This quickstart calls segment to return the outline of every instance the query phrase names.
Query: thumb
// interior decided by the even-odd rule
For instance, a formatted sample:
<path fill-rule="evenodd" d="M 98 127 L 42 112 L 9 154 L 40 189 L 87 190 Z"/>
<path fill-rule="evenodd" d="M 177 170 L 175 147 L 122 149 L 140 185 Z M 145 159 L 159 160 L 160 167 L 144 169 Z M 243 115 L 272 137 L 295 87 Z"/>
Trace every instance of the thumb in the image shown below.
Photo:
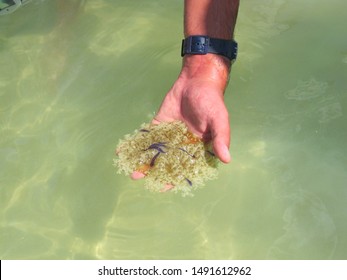
<path fill-rule="evenodd" d="M 212 121 L 211 128 L 212 144 L 214 152 L 219 159 L 223 162 L 225 163 L 229 163 L 231 159 L 230 152 L 229 154 L 230 136 L 230 128 L 228 114 L 225 115 L 227 116 L 221 116 L 213 122 Z"/>

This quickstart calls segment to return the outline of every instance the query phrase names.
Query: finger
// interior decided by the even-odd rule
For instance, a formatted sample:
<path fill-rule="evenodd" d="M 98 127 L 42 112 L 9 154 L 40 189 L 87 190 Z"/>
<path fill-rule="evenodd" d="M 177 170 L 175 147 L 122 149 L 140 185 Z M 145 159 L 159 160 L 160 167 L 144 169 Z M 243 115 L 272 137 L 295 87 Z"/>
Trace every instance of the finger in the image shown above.
<path fill-rule="evenodd" d="M 144 178 L 146 175 L 145 174 L 138 171 L 134 171 L 131 175 L 130 177 L 134 180 L 138 180 Z M 174 189 L 174 185 L 170 184 L 166 184 L 161 190 L 160 188 L 160 192 L 166 192 L 172 189 L 173 187 Z"/>
<path fill-rule="evenodd" d="M 172 189 L 173 187 L 174 189 L 174 185 L 170 184 L 166 184 L 160 191 L 161 192 L 166 192 Z"/>
<path fill-rule="evenodd" d="M 229 119 L 226 113 L 226 116 L 221 116 L 214 121 L 211 125 L 211 131 L 212 143 L 214 152 L 216 155 L 221 161 L 225 163 L 229 163 L 231 159 L 230 152 L 229 154 L 230 134 L 230 130 Z"/>
<path fill-rule="evenodd" d="M 131 179 L 136 180 L 137 180 L 141 179 L 145 177 L 145 174 L 141 172 L 137 171 L 135 171 L 130 175 Z"/>

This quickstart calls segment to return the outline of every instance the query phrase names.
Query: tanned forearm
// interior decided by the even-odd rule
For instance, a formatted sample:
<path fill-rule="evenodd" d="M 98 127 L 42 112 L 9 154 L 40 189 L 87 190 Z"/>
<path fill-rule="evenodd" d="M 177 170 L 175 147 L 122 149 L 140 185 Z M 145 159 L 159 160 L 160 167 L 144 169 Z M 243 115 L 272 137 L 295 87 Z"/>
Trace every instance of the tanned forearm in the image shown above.
<path fill-rule="evenodd" d="M 238 11 L 239 4 L 239 0 L 185 0 L 184 21 L 184 33 L 185 37 L 193 35 L 206 35 L 214 38 L 227 39 L 232 39 Z"/>
<path fill-rule="evenodd" d="M 213 38 L 226 39 L 232 39 L 234 35 L 234 31 L 239 5 L 239 0 L 185 0 L 184 19 L 184 36 L 186 37 L 194 35 L 205 35 Z M 205 55 L 187 55 L 184 57 L 183 64 L 184 73 L 190 78 L 206 79 L 217 82 L 220 86 L 223 93 L 228 83 L 231 65 L 229 60 L 223 56 L 212 54 L 207 54 Z"/>

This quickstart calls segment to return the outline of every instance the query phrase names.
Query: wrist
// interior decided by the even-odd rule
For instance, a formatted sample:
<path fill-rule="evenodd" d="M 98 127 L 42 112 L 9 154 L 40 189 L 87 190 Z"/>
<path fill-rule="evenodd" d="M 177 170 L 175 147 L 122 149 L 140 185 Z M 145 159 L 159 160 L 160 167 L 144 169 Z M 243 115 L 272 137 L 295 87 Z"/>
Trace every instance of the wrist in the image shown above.
<path fill-rule="evenodd" d="M 184 78 L 196 80 L 207 80 L 216 83 L 224 90 L 227 85 L 231 68 L 231 63 L 229 59 L 225 57 L 220 55 L 212 54 L 209 53 L 204 55 L 185 55 L 183 59 L 183 63 L 182 70 L 180 76 Z"/>

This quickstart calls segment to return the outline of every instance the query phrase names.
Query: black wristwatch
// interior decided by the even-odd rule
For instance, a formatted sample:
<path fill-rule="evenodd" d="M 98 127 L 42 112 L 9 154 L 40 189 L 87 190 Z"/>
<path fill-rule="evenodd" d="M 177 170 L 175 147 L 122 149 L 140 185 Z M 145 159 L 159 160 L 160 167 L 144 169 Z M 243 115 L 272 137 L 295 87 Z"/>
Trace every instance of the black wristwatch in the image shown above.
<path fill-rule="evenodd" d="M 236 41 L 232 40 L 228 40 L 213 38 L 208 37 L 210 36 L 190 36 L 182 40 L 181 56 L 183 57 L 185 54 L 204 55 L 210 53 L 221 55 L 226 57 L 233 62 L 236 60 L 237 54 L 237 47 L 238 45 Z"/>

